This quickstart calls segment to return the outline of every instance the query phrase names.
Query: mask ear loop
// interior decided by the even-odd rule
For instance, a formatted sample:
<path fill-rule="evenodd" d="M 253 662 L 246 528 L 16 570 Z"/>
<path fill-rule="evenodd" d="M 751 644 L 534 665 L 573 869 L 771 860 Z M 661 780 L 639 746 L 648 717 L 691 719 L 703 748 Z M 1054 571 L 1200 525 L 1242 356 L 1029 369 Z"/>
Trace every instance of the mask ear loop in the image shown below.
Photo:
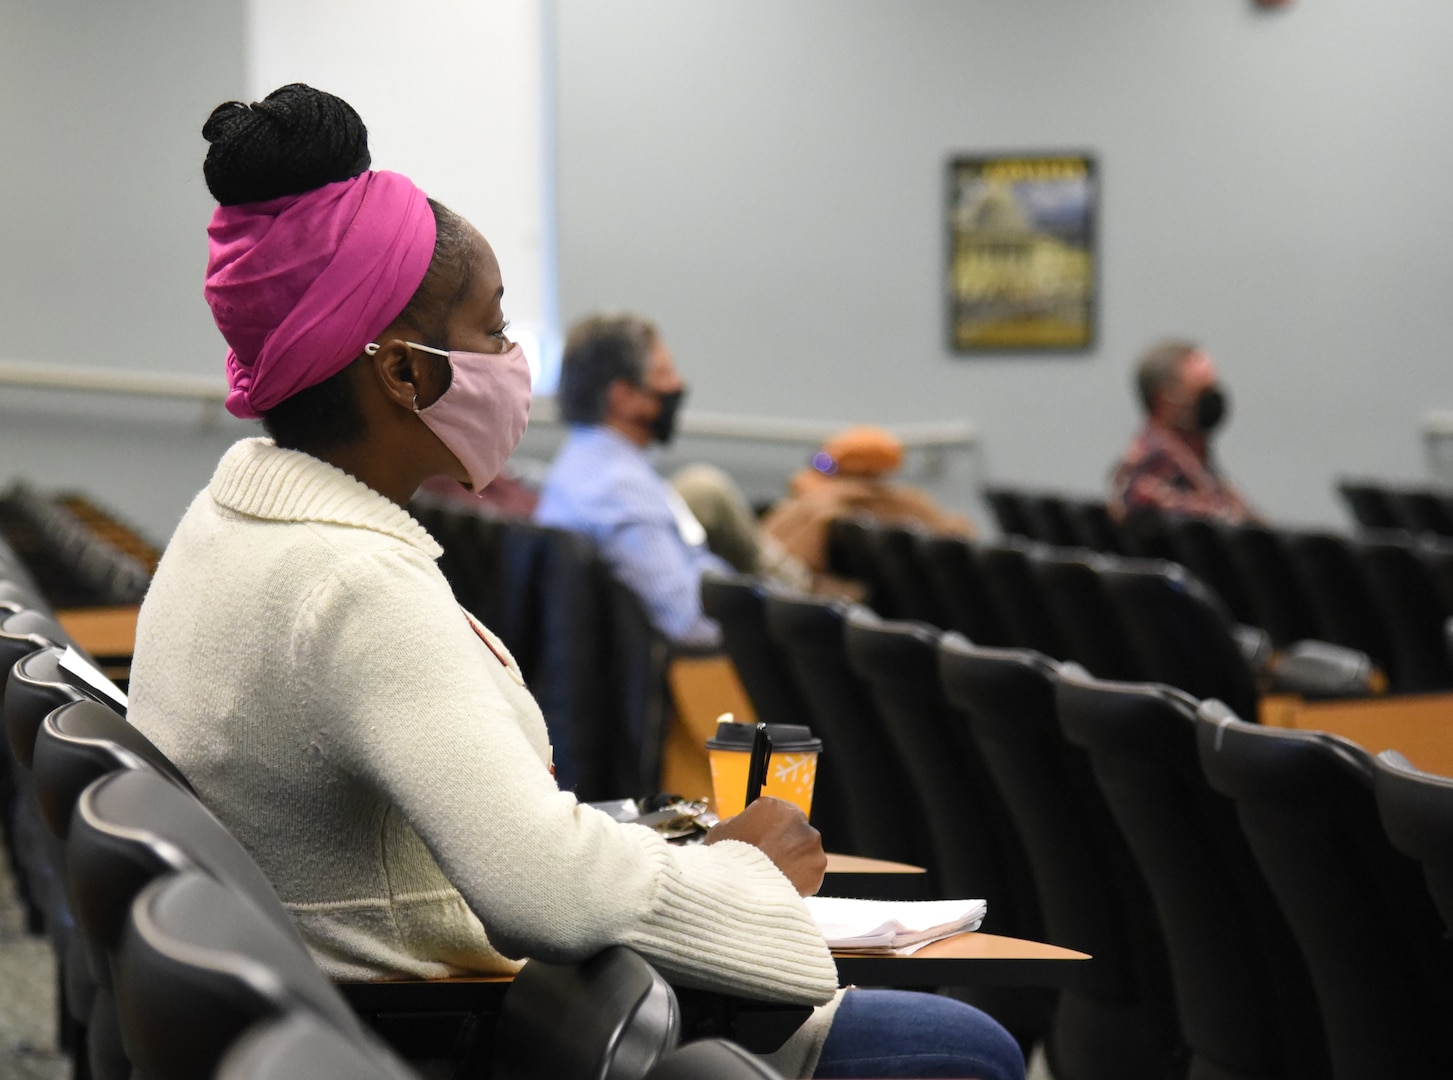
<path fill-rule="evenodd" d="M 407 341 L 402 342 L 407 348 L 416 349 L 449 359 L 450 354 L 447 350 L 443 350 Z M 382 346 L 375 342 L 369 342 L 364 346 L 363 353 L 368 356 L 375 356 Z M 417 397 L 417 392 L 415 392 L 412 405 L 413 410 L 416 414 L 421 412 Z"/>

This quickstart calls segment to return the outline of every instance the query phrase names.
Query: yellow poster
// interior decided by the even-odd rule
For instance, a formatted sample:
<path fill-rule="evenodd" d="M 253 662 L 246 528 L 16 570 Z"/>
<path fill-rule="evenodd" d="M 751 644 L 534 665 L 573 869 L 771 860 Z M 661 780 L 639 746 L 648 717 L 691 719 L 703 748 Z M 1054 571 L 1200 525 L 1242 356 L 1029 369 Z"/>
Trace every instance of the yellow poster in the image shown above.
<path fill-rule="evenodd" d="M 958 157 L 950 163 L 948 212 L 950 233 L 948 279 L 951 347 L 962 352 L 1086 349 L 1093 344 L 1096 273 L 1094 241 L 1096 179 L 1093 159 L 1085 155 Z"/>

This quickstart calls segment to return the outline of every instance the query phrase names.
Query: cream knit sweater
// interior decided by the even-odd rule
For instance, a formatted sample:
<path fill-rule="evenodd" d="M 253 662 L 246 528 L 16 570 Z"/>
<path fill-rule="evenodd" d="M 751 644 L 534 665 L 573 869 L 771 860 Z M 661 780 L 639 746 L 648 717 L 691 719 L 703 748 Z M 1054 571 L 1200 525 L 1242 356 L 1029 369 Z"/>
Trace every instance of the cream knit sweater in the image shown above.
<path fill-rule="evenodd" d="M 503 645 L 462 611 L 436 565 L 440 547 L 411 516 L 364 484 L 313 457 L 252 438 L 233 446 L 180 522 L 141 608 L 130 688 L 130 717 L 183 771 L 202 798 L 252 853 L 289 907 L 320 964 L 335 978 L 443 977 L 459 973 L 513 971 L 523 956 L 569 962 L 618 942 L 638 950 L 674 982 L 771 1000 L 823 1003 L 835 998 L 836 971 L 820 934 L 789 881 L 759 849 L 739 842 L 675 848 L 647 829 L 619 824 L 558 790 L 547 766 L 550 754 L 543 717 Z M 811 1069 L 832 1009 L 820 1009 L 778 1062 L 794 1072 Z"/>

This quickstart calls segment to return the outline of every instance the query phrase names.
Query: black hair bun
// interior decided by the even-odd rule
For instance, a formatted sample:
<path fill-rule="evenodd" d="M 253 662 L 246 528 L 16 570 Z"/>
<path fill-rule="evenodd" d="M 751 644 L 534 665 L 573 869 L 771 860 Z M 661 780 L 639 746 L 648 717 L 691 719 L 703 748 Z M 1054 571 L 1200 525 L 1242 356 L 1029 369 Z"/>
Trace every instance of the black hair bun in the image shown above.
<path fill-rule="evenodd" d="M 273 91 L 263 101 L 249 104 L 231 100 L 214 109 L 201 131 L 210 144 L 203 169 L 208 188 L 221 205 L 236 205 L 305 192 L 361 174 L 371 164 L 366 127 L 356 111 L 341 98 L 296 82 Z"/>

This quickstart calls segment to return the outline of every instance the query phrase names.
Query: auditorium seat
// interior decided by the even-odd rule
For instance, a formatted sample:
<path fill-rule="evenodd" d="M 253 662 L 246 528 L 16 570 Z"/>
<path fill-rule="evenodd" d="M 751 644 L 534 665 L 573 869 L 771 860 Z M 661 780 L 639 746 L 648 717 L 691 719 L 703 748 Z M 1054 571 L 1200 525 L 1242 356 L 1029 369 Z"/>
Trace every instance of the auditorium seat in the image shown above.
<path fill-rule="evenodd" d="M 1347 538 L 1332 533 L 1312 530 L 1286 530 L 1281 533 L 1294 572 L 1313 614 L 1317 638 L 1363 652 L 1384 672 L 1391 674 L 1392 653 L 1383 619 L 1374 602 L 1369 584 Z"/>
<path fill-rule="evenodd" d="M 1128 1080 L 1164 1077 L 1178 1060 L 1180 1045 L 1165 949 L 1144 882 L 1108 812 L 1081 750 L 1067 743 L 1059 728 L 1055 698 L 1056 664 L 1030 651 L 981 648 L 950 632 L 938 644 L 938 669 L 947 698 L 961 711 L 990 781 L 1010 812 L 1035 883 L 1046 939 L 1096 957 L 1085 978 L 1061 991 L 1045 1041 L 1050 1069 L 1058 1080 Z"/>
<path fill-rule="evenodd" d="M 871 694 L 890 740 L 923 799 L 928 814 L 919 824 L 931 840 L 937 881 L 945 896 L 1002 897 L 989 928 L 1017 936 L 1031 936 L 1038 930 L 1037 907 L 1021 847 L 961 717 L 946 698 L 937 675 L 938 630 L 919 624 L 882 620 L 864 608 L 850 610 L 846 624 L 847 655 L 852 666 Z"/>
<path fill-rule="evenodd" d="M 1188 1075 L 1247 1080 L 1316 1080 L 1328 1074 L 1326 1038 L 1314 992 L 1299 947 L 1244 838 L 1232 804 L 1209 787 L 1197 758 L 1195 699 L 1161 685 L 1102 681 L 1064 670 L 1058 681 L 1059 722 L 1068 740 L 1085 751 L 1098 786 L 1150 889 L 1169 952 L 1181 1025 L 1193 1057 Z"/>
<path fill-rule="evenodd" d="M 1247 625 L 1258 625 L 1256 610 L 1250 601 L 1249 590 L 1216 524 L 1209 519 L 1181 514 L 1166 513 L 1162 515 L 1163 524 L 1177 561 L 1184 566 L 1215 594 L 1237 622 Z"/>
<path fill-rule="evenodd" d="M 1443 624 L 1452 613 L 1444 603 L 1434 576 L 1406 533 L 1367 533 L 1353 542 L 1353 550 L 1366 577 L 1372 601 L 1386 630 L 1389 649 L 1389 677 L 1392 688 L 1403 693 L 1440 691 L 1453 688 L 1453 661 L 1448 656 L 1443 635 Z"/>
<path fill-rule="evenodd" d="M 1105 589 L 1100 575 L 1108 564 L 1105 556 L 1084 549 L 1038 548 L 1029 553 L 1030 566 L 1062 646 L 1063 655 L 1055 659 L 1075 661 L 1100 678 L 1131 680 L 1144 678 L 1144 672 L 1119 612 Z"/>
<path fill-rule="evenodd" d="M 32 767 L 38 727 L 46 714 L 65 704 L 90 699 L 69 683 L 58 665 L 61 647 L 49 646 L 21 658 L 12 667 L 5 685 L 4 718 L 13 774 L 13 841 L 16 860 L 23 870 L 24 887 L 42 915 L 56 962 L 61 1043 L 71 1054 L 84 1054 L 85 1028 L 93 1008 L 96 988 L 75 923 L 67 888 L 64 844 L 43 822 Z"/>
<path fill-rule="evenodd" d="M 1011 644 L 1009 634 L 999 616 L 979 562 L 975 543 L 956 536 L 923 536 L 920 541 L 920 551 L 926 570 L 937 593 L 944 612 L 945 623 L 942 628 L 960 633 L 977 643 L 989 646 L 1007 646 Z"/>
<path fill-rule="evenodd" d="M 831 770 L 841 791 L 851 793 L 846 805 L 855 849 L 847 853 L 926 866 L 929 850 L 922 826 L 927 811 L 889 737 L 866 685 L 850 665 L 846 645 L 846 619 L 850 606 L 842 601 L 772 592 L 764 596 L 767 629 L 794 676 L 810 716 L 810 726 L 825 742 L 818 770 Z"/>
<path fill-rule="evenodd" d="M 1022 504 L 1031 527 L 1029 537 L 1041 543 L 1061 547 L 1071 547 L 1079 544 L 1079 538 L 1066 501 L 1063 497 L 1045 492 L 1022 495 Z"/>
<path fill-rule="evenodd" d="M 975 555 L 985 579 L 986 587 L 999 620 L 1006 629 L 1008 642 L 1013 647 L 1029 649 L 1057 658 L 1064 657 L 1064 645 L 1031 566 L 1030 554 L 1039 547 L 1028 541 L 1012 537 L 1001 543 L 977 545 Z"/>
<path fill-rule="evenodd" d="M 189 1080 L 212 1075 L 233 1044 L 254 1024 L 304 1011 L 315 1016 L 373 1055 L 387 1060 L 389 1056 L 366 1031 L 294 932 L 282 927 L 247 896 L 196 869 L 162 874 L 140 891 L 124 916 L 114 968 L 115 998 L 125 1044 L 138 1072 L 151 1080 Z"/>
<path fill-rule="evenodd" d="M 1043 940 L 1044 927 L 1023 844 L 957 709 L 949 702 L 938 676 L 938 630 L 921 624 L 885 621 L 860 606 L 847 613 L 846 639 L 849 661 L 870 690 L 890 740 L 924 802 L 925 814 L 915 825 L 928 836 L 938 889 L 946 896 L 992 898 L 984 929 L 1011 936 Z M 967 998 L 1000 1020 L 1026 1046 L 1049 1030 L 1055 994 L 1049 991 L 975 988 Z"/>
<path fill-rule="evenodd" d="M 92 971 L 106 984 L 127 912 L 137 893 L 156 877 L 179 870 L 199 869 L 237 892 L 255 898 L 260 908 L 277 926 L 301 945 L 303 941 L 269 881 L 233 835 L 191 794 L 148 767 L 111 772 L 84 789 L 76 803 L 67 840 L 67 866 L 76 902 L 75 914 L 92 959 Z"/>
<path fill-rule="evenodd" d="M 63 841 L 68 835 L 71 817 L 80 794 L 95 780 L 117 770 L 148 767 L 165 776 L 183 790 L 192 790 L 185 778 L 151 741 L 111 707 L 87 698 L 63 705 L 46 715 L 36 736 L 32 769 L 38 806 L 48 829 Z"/>
<path fill-rule="evenodd" d="M 1271 728 L 1242 722 L 1221 702 L 1203 702 L 1197 713 L 1198 754 L 1210 785 L 1233 801 L 1245 836 L 1303 951 L 1324 1017 L 1334 1075 L 1340 1080 L 1378 1076 L 1433 1080 L 1453 1075 L 1453 1032 L 1446 1020 L 1453 1012 L 1453 944 L 1426 888 L 1420 865 L 1393 848 L 1382 827 L 1373 793 L 1374 767 L 1368 753 L 1346 740 L 1323 733 Z"/>
<path fill-rule="evenodd" d="M 75 901 L 76 920 L 99 990 L 90 1014 L 90 1063 L 97 1078 L 128 1077 L 133 1063 L 112 1032 L 118 1000 L 112 976 L 126 915 L 137 894 L 151 881 L 178 870 L 200 869 L 238 893 L 253 897 L 282 933 L 293 936 L 299 948 L 303 942 L 269 882 L 237 840 L 190 793 L 147 765 L 111 773 L 89 785 L 77 799 L 66 844 L 67 871 Z"/>
<path fill-rule="evenodd" d="M 1401 521 L 1394 510 L 1383 486 L 1374 482 L 1344 478 L 1335 483 L 1336 490 L 1346 504 L 1356 524 L 1361 527 L 1372 529 L 1393 529 L 1402 527 Z"/>
<path fill-rule="evenodd" d="M 804 725 L 814 729 L 814 719 L 791 668 L 786 651 L 772 640 L 767 625 L 766 602 L 769 586 L 756 578 L 710 574 L 703 576 L 701 586 L 704 612 L 721 625 L 724 647 L 759 719 L 770 724 Z M 812 801 L 811 822 L 820 830 L 827 850 L 852 855 L 861 847 L 853 833 L 853 820 L 848 804 L 851 796 L 830 758 L 842 748 L 828 748 L 820 757 Z"/>
<path fill-rule="evenodd" d="M 806 722 L 806 708 L 781 649 L 773 645 L 767 633 L 765 586 L 759 579 L 740 575 L 721 575 L 713 573 L 702 576 L 701 591 L 704 613 L 720 625 L 725 648 L 746 691 L 759 720 L 772 724 L 801 724 Z"/>
<path fill-rule="evenodd" d="M 782 1076 L 763 1061 L 736 1044 L 723 1039 L 702 1039 L 683 1046 L 665 1055 L 660 1062 L 647 1073 L 643 1080 L 783 1080 Z"/>
<path fill-rule="evenodd" d="M 1440 493 L 1425 489 L 1409 488 L 1392 488 L 1385 492 L 1399 527 L 1415 534 L 1428 534 L 1446 536 L 1453 536 L 1453 520 Z"/>
<path fill-rule="evenodd" d="M 1255 672 L 1237 642 L 1235 623 L 1216 597 L 1181 565 L 1153 560 L 1120 560 L 1106 566 L 1101 577 L 1134 645 L 1145 675 L 1151 680 L 1175 687 L 1198 698 L 1216 697 L 1227 702 L 1242 715 L 1256 717 L 1258 694 Z"/>
<path fill-rule="evenodd" d="M 1165 525 L 1166 512 L 1154 507 L 1142 506 L 1129 510 L 1119 525 L 1125 553 L 1129 557 L 1152 559 L 1175 560 L 1177 555 L 1167 533 Z"/>
<path fill-rule="evenodd" d="M 1074 541 L 1070 546 L 1081 547 L 1107 554 L 1130 554 L 1126 547 L 1121 528 L 1111 517 L 1102 499 L 1081 497 L 1067 499 L 1067 511 L 1074 534 Z"/>
<path fill-rule="evenodd" d="M 642 957 L 624 946 L 613 946 L 578 964 L 553 964 L 531 959 L 519 972 L 504 999 L 495 1040 L 493 1080 L 638 1080 L 678 1043 L 683 1022 L 674 990 Z"/>
<path fill-rule="evenodd" d="M 1385 750 L 1375 758 L 1374 791 L 1379 813 L 1389 839 L 1396 849 L 1420 862 L 1430 893 L 1449 933 L 1453 937 L 1453 779 L 1419 770 L 1396 750 Z"/>
<path fill-rule="evenodd" d="M 586 535 L 542 526 L 522 519 L 496 517 L 476 508 L 431 500 L 416 500 L 409 509 L 444 549 L 439 565 L 460 603 L 499 636 L 516 660 L 544 715 L 556 755 L 557 781 L 584 801 L 650 796 L 658 792 L 662 747 L 671 713 L 666 675 L 672 647 L 647 620 L 636 597 L 614 580 Z"/>
<path fill-rule="evenodd" d="M 832 520 L 828 526 L 827 553 L 828 572 L 836 576 L 857 583 L 864 589 L 863 601 L 876 610 L 888 603 L 882 571 L 872 533 L 875 524 L 867 518 L 844 517 Z"/>
<path fill-rule="evenodd" d="M 921 536 L 926 535 L 923 530 L 911 526 L 887 524 L 875 524 L 867 528 L 878 560 L 878 578 L 880 593 L 874 592 L 874 610 L 891 613 L 891 617 L 919 621 L 940 627 L 945 625 L 946 615 L 939 591 L 935 588 L 921 555 Z"/>
<path fill-rule="evenodd" d="M 1033 537 L 1034 532 L 1034 524 L 1029 515 L 1024 500 L 1024 493 L 1011 488 L 1000 486 L 989 486 L 984 489 L 983 496 L 990 508 L 1003 536 Z"/>
<path fill-rule="evenodd" d="M 1241 524 L 1220 524 L 1215 527 L 1245 586 L 1250 612 L 1249 622 L 1267 632 L 1275 646 L 1284 647 L 1304 639 L 1332 640 L 1322 633 L 1314 616 L 1312 603 L 1294 569 L 1290 554 L 1280 533 L 1264 525 L 1245 523 Z"/>
<path fill-rule="evenodd" d="M 226 1050 L 214 1075 L 214 1080 L 275 1080 L 291 1078 L 311 1080 L 423 1080 L 418 1075 L 376 1043 L 351 1037 L 313 1012 L 300 1008 L 291 1008 L 279 1018 L 260 1021 L 244 1031 Z"/>

